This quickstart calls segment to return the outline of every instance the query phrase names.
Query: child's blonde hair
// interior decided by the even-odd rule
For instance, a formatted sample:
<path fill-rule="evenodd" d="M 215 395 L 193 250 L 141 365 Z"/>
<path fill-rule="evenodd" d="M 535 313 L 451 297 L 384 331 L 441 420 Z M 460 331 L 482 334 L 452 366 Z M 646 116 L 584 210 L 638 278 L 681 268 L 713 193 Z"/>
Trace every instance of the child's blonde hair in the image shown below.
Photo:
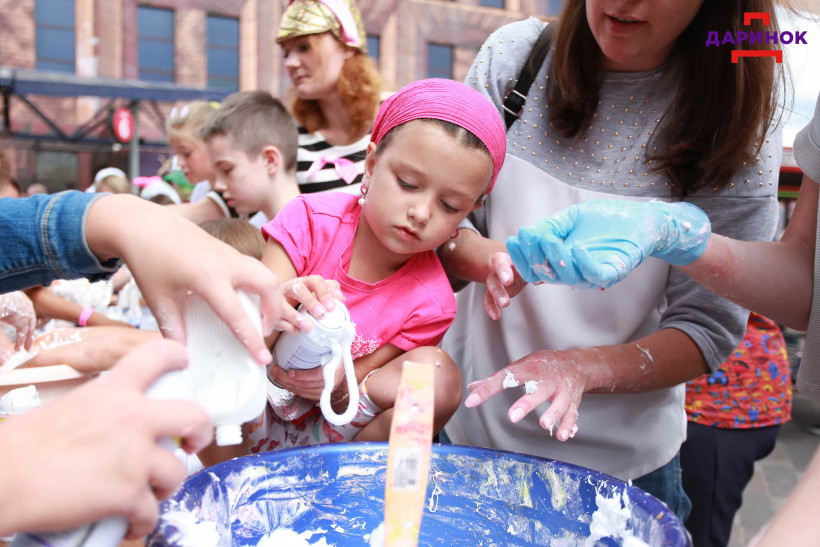
<path fill-rule="evenodd" d="M 187 131 L 197 138 L 200 138 L 198 131 L 205 123 L 208 119 L 219 107 L 219 103 L 202 101 L 193 101 L 180 107 L 174 107 L 171 111 L 166 124 L 167 132 L 176 132 Z"/>
<path fill-rule="evenodd" d="M 261 260 L 263 254 L 265 249 L 265 242 L 260 230 L 252 225 L 246 220 L 235 218 L 225 218 L 204 222 L 199 226 L 212 236 L 229 245 L 241 253 L 248 256 Z"/>
<path fill-rule="evenodd" d="M 114 194 L 125 194 L 132 193 L 132 188 L 130 182 L 125 178 L 116 174 L 110 174 L 100 179 L 95 185 L 95 189 L 99 192 L 102 185 L 107 185 Z"/>

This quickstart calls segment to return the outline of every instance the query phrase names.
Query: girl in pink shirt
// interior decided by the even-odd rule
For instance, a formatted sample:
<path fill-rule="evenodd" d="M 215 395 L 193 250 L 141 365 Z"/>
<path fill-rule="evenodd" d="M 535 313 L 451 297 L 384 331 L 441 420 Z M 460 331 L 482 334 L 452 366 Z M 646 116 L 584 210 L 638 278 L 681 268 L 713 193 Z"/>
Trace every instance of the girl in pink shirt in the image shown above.
<path fill-rule="evenodd" d="M 437 79 L 412 83 L 387 100 L 379 110 L 368 147 L 360 198 L 342 193 L 311 194 L 294 199 L 262 229 L 268 243 L 263 259 L 287 289 L 285 295 L 291 307 L 300 302 L 320 319 L 326 311 L 307 287 L 316 287 L 314 275 L 339 286 L 357 333 L 352 348 L 360 396 L 359 412 L 349 425 L 336 426 L 325 421 L 316 403 L 324 385 L 320 370 L 285 371 L 272 364 L 268 370 L 269 380 L 296 395 L 287 402 L 269 404 L 259 421 L 251 426 L 252 453 L 300 445 L 356 440 L 387 441 L 403 361 L 410 360 L 436 363 L 435 430 L 440 430 L 461 402 L 461 374 L 449 355 L 435 347 L 453 320 L 456 311 L 455 296 L 434 250 L 455 236 L 460 222 L 481 204 L 483 196 L 490 192 L 506 152 L 504 127 L 496 108 L 482 95 L 459 82 Z M 333 402 L 345 409 L 347 392 L 339 374 Z M 285 315 L 292 322 L 285 330 L 295 330 L 297 312 L 291 308 Z"/>

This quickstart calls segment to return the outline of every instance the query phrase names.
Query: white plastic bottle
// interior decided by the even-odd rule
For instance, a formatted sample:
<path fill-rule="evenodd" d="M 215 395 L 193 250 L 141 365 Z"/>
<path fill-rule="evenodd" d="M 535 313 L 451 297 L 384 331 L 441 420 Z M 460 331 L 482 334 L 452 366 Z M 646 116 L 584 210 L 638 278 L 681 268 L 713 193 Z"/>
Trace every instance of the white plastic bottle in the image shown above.
<path fill-rule="evenodd" d="M 334 425 L 343 425 L 348 423 L 355 417 L 359 402 L 358 384 L 356 378 L 351 353 L 351 347 L 355 334 L 355 328 L 351 321 L 347 308 L 337 300 L 333 311 L 328 312 L 321 320 L 307 314 L 313 326 L 309 331 L 301 331 L 297 334 L 283 333 L 273 347 L 274 361 L 282 369 L 309 369 L 322 366 L 325 385 L 320 398 L 320 407 L 325 418 Z M 331 396 L 338 367 L 343 362 L 349 395 L 348 407 L 342 415 L 336 414 L 331 405 Z"/>
<path fill-rule="evenodd" d="M 236 338 L 230 328 L 217 316 L 206 302 L 192 295 L 185 304 L 186 343 L 195 400 L 205 409 L 216 429 L 215 434 L 216 443 L 220 446 L 234 445 L 242 443 L 242 424 L 258 417 L 264 410 L 267 399 L 265 367 L 259 364 Z M 238 291 L 240 302 L 260 336 L 262 331 L 258 297 Z"/>

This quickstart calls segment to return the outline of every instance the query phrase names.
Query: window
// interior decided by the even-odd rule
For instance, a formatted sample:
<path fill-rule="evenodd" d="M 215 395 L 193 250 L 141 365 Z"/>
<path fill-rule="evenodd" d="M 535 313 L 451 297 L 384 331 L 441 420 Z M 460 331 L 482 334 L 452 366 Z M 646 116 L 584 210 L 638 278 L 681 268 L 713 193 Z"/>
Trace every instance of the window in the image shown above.
<path fill-rule="evenodd" d="M 505 0 L 481 0 L 480 5 L 488 7 L 499 8 L 503 9 L 505 6 Z"/>
<path fill-rule="evenodd" d="M 427 78 L 444 78 L 451 79 L 453 76 L 453 46 L 432 43 L 428 43 L 427 48 Z"/>
<path fill-rule="evenodd" d="M 75 23 L 74 0 L 36 0 L 35 4 L 36 48 L 36 69 L 46 71 L 75 72 Z"/>
<path fill-rule="evenodd" d="M 137 23 L 138 39 L 138 77 L 143 80 L 169 82 L 174 82 L 174 12 L 171 10 L 154 8 L 145 6 L 138 6 L 138 19 Z"/>
<path fill-rule="evenodd" d="M 367 43 L 368 54 L 375 62 L 378 66 L 380 59 L 380 37 L 373 35 L 367 35 L 366 41 Z"/>
<path fill-rule="evenodd" d="M 206 35 L 207 47 L 207 54 L 208 88 L 215 88 L 229 92 L 239 91 L 239 19 L 213 15 L 208 15 Z"/>
<path fill-rule="evenodd" d="M 45 185 L 52 191 L 60 191 L 72 188 L 77 188 L 78 158 L 76 152 L 40 150 L 36 154 L 36 171 L 35 180 Z"/>

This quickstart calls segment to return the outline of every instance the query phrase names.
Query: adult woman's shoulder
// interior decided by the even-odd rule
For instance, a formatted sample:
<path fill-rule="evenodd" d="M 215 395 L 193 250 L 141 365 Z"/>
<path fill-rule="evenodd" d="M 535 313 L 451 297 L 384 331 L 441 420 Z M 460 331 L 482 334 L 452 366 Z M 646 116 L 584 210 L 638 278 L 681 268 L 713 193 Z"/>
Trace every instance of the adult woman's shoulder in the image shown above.
<path fill-rule="evenodd" d="M 464 83 L 484 93 L 499 109 L 508 85 L 517 78 L 544 26 L 544 22 L 534 16 L 527 19 L 507 24 L 493 32 L 482 45 L 465 79 Z"/>

